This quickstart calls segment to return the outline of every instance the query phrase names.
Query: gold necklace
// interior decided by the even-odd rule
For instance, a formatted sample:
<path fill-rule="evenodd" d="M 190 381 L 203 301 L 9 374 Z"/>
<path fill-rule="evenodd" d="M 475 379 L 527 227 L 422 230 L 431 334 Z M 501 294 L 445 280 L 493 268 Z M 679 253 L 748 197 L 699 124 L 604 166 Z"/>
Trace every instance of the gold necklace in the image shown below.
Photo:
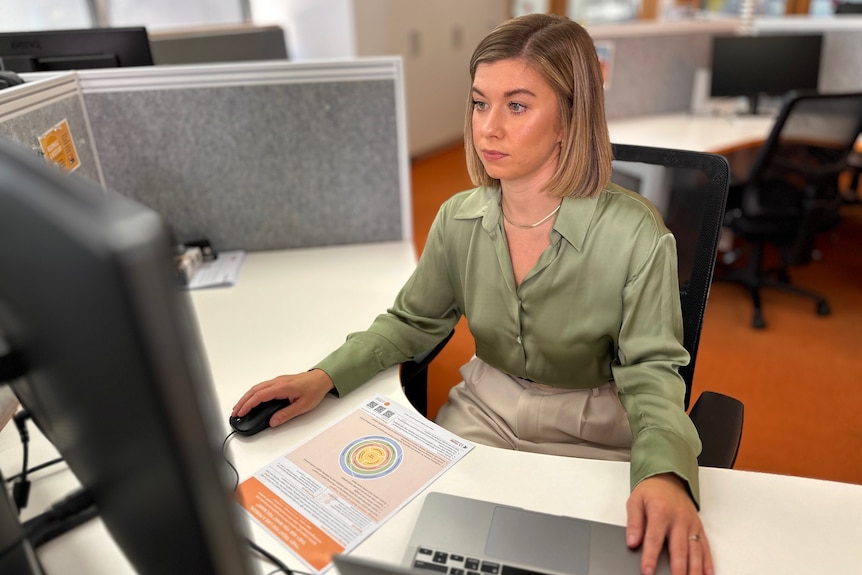
<path fill-rule="evenodd" d="M 529 229 L 537 227 L 545 222 L 553 216 L 559 211 L 561 207 L 561 202 L 556 208 L 547 215 L 534 224 L 520 224 L 516 223 L 509 219 L 502 207 L 501 203 L 501 212 L 505 220 L 510 224 L 518 228 L 525 229 Z"/>

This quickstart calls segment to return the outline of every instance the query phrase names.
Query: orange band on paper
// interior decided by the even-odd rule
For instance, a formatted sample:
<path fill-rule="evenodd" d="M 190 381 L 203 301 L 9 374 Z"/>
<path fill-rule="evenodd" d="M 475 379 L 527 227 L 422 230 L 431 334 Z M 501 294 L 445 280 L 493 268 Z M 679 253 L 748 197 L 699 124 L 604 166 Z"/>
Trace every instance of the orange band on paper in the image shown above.
<path fill-rule="evenodd" d="M 251 477 L 238 486 L 236 493 L 239 503 L 268 530 L 306 561 L 309 565 L 318 570 L 325 568 L 331 561 L 332 556 L 344 551 L 344 547 L 314 525 L 260 482 L 257 478 Z"/>

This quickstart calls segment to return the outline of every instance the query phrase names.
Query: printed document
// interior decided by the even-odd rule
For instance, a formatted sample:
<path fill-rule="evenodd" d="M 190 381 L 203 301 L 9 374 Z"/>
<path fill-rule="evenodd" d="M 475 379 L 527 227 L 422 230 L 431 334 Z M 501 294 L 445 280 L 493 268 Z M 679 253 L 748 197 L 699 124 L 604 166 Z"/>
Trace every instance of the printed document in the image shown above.
<path fill-rule="evenodd" d="M 473 449 L 473 444 L 445 430 L 411 409 L 378 395 L 319 434 L 280 457 L 240 484 L 237 490 L 238 501 L 257 523 L 268 530 L 310 568 L 319 574 L 330 566 L 332 556 L 352 549 L 438 477 Z"/>
<path fill-rule="evenodd" d="M 237 282 L 241 267 L 245 257 L 245 251 L 228 251 L 220 253 L 216 259 L 203 263 L 200 268 L 196 270 L 189 282 L 188 289 L 197 289 L 234 286 Z"/>

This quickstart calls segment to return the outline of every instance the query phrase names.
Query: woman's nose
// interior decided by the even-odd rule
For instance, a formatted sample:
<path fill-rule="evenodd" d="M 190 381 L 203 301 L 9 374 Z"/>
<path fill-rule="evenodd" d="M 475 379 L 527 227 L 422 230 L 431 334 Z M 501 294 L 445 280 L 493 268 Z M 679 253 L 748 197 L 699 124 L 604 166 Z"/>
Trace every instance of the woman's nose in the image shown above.
<path fill-rule="evenodd" d="M 480 125 L 482 135 L 486 137 L 500 137 L 503 132 L 503 127 L 502 120 L 498 112 L 494 110 L 489 110 L 484 114 L 482 114 L 480 122 L 481 122 L 481 127 Z"/>

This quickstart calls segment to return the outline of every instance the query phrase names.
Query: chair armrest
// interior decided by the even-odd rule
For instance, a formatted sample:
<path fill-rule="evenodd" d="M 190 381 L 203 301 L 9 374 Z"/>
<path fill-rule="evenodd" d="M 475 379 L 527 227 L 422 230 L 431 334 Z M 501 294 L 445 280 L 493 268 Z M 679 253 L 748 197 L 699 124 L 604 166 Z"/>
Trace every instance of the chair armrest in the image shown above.
<path fill-rule="evenodd" d="M 718 393 L 706 391 L 701 394 L 691 409 L 689 416 L 697 429 L 702 443 L 702 451 L 698 458 L 699 465 L 706 467 L 732 468 L 735 462 L 742 436 L 744 406 L 740 401 L 732 397 Z"/>
<path fill-rule="evenodd" d="M 453 329 L 445 338 L 432 349 L 416 356 L 410 361 L 402 363 L 400 367 L 400 380 L 406 396 L 413 406 L 424 415 L 427 415 L 427 369 L 429 365 L 454 335 Z"/>

